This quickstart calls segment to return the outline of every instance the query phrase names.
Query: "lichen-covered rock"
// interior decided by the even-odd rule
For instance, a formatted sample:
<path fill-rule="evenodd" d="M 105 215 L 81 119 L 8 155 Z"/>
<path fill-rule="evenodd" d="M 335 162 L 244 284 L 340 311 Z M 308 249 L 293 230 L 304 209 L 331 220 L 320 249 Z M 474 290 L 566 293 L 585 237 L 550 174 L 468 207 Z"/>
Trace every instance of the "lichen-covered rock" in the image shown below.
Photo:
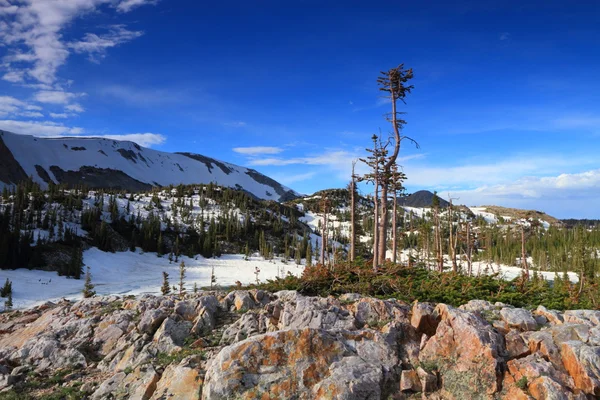
<path fill-rule="evenodd" d="M 478 398 L 495 393 L 500 389 L 498 382 L 501 377 L 501 364 L 504 353 L 502 337 L 488 324 L 472 313 L 456 309 L 439 303 L 435 310 L 441 318 L 435 335 L 428 340 L 419 357 L 422 364 L 429 365 L 435 368 L 440 374 L 442 388 L 450 398 L 463 399 Z"/>
<path fill-rule="evenodd" d="M 343 399 L 376 399 L 384 397 L 382 390 L 396 373 L 395 368 L 398 361 L 392 348 L 383 335 L 373 331 L 350 332 L 346 331 L 328 332 L 318 329 L 305 328 L 300 330 L 292 329 L 252 337 L 224 348 L 209 364 L 202 396 L 206 400 L 234 397 L 241 399 L 257 399 L 267 393 L 276 398 L 288 398 L 309 399 L 320 398 Z"/>
<path fill-rule="evenodd" d="M 200 397 L 200 393 L 202 386 L 202 381 L 199 369 L 190 364 L 186 359 L 180 365 L 170 365 L 166 368 L 157 384 L 153 394 L 151 400 L 173 399 L 182 400 L 198 400 Z"/>
<path fill-rule="evenodd" d="M 585 324 L 591 327 L 600 325 L 600 311 L 592 310 L 568 310 L 563 313 L 565 322 L 569 323 L 578 324 Z"/>
<path fill-rule="evenodd" d="M 600 347 L 595 347 L 589 346 L 577 341 L 566 341 L 561 344 L 561 353 L 564 366 L 573 379 L 575 387 L 590 395 L 600 396 Z"/>
<path fill-rule="evenodd" d="M 400 387 L 400 391 L 404 392 L 409 391 L 415 392 L 419 392 L 422 390 L 421 386 L 421 382 L 417 373 L 415 370 L 404 370 L 401 372 Z"/>
<path fill-rule="evenodd" d="M 224 308 L 228 310 L 231 309 L 238 311 L 246 311 L 257 307 L 257 304 L 252 296 L 250 292 L 238 290 L 239 291 L 234 291 L 228 294 L 223 301 Z"/>
<path fill-rule="evenodd" d="M 226 345 L 243 340 L 249 337 L 264 333 L 267 331 L 267 317 L 263 314 L 249 312 L 245 314 L 233 324 L 228 327 L 223 333 L 220 344 Z"/>
<path fill-rule="evenodd" d="M 530 350 L 528 346 L 522 336 L 519 332 L 513 330 L 509 332 L 505 336 L 505 342 L 507 353 L 509 359 L 518 358 L 522 357 L 530 353 Z"/>
<path fill-rule="evenodd" d="M 299 296 L 292 302 L 285 302 L 278 323 L 278 329 L 293 329 L 310 328 L 330 330 L 331 329 L 341 329 L 352 330 L 357 329 L 356 321 L 349 311 L 342 308 L 337 300 L 333 300 L 329 298 L 307 297 Z"/>
<path fill-rule="evenodd" d="M 563 370 L 562 361 L 559 348 L 554 341 L 551 331 L 545 330 L 546 331 L 528 332 L 522 335 L 528 347 L 531 354 L 538 354 L 551 362 L 557 368 Z"/>
<path fill-rule="evenodd" d="M 539 315 L 545 317 L 551 324 L 556 325 L 562 324 L 564 321 L 562 314 L 557 311 L 553 310 L 549 310 L 545 307 L 541 305 L 539 306 L 538 306 L 536 310 L 534 310 L 533 314 Z"/>
<path fill-rule="evenodd" d="M 403 322 L 408 322 L 408 315 L 410 311 L 408 307 L 396 301 L 373 299 L 365 296 L 347 307 L 352 313 L 356 321 L 356 326 L 378 327 L 392 321 Z"/>
<path fill-rule="evenodd" d="M 439 317 L 434 311 L 434 307 L 427 303 L 423 303 L 415 302 L 412 308 L 411 315 L 411 325 L 416 329 L 418 333 L 423 333 L 429 336 L 433 336 L 436 332 L 437 326 L 439 323 Z"/>
<path fill-rule="evenodd" d="M 181 348 L 183 345 L 185 340 L 190 334 L 192 323 L 188 321 L 177 321 L 169 317 L 163 321 L 163 322 L 154 335 L 153 342 L 156 343 L 157 347 L 161 352 L 170 353 Z"/>
<path fill-rule="evenodd" d="M 138 324 L 138 330 L 143 333 L 147 333 L 153 335 L 163 322 L 166 318 L 168 314 L 165 310 L 161 309 L 151 309 L 144 312 L 141 317 L 140 321 Z"/>

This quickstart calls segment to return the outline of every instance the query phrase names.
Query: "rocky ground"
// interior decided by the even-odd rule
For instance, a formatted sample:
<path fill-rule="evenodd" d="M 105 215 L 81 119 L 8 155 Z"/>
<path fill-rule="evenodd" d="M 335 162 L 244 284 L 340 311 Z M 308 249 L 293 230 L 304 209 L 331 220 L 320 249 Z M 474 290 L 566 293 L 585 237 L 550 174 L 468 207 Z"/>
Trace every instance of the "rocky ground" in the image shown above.
<path fill-rule="evenodd" d="M 48 303 L 25 311 L 0 314 L 0 399 L 252 399 L 494 399 L 590 399 L 600 397 L 600 311 L 554 311 L 539 307 L 533 311 L 473 300 L 457 309 L 443 304 L 415 303 L 411 305 L 393 300 L 382 300 L 349 294 L 336 298 L 305 297 L 295 292 L 236 291 L 231 293 L 205 292 L 187 295 L 183 301 L 174 297 L 99 297 L 75 302 Z"/>

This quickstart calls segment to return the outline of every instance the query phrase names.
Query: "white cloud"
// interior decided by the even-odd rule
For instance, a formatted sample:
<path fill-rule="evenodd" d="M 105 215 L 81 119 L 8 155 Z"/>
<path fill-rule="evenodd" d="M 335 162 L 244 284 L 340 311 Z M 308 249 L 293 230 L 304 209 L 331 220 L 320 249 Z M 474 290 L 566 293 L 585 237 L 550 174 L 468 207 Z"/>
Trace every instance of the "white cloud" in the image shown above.
<path fill-rule="evenodd" d="M 291 185 L 295 183 L 305 181 L 313 178 L 317 173 L 315 170 L 310 172 L 297 174 L 283 174 L 279 175 L 277 174 L 271 175 L 273 179 L 286 185 Z"/>
<path fill-rule="evenodd" d="M 45 116 L 41 113 L 36 111 L 24 111 L 17 114 L 20 116 L 32 118 L 41 118 Z"/>
<path fill-rule="evenodd" d="M 78 127 L 68 127 L 61 124 L 48 121 L 29 121 L 7 120 L 0 120 L 0 129 L 18 134 L 31 135 L 43 137 L 48 137 L 66 135 L 78 135 L 83 133 L 83 129 Z"/>
<path fill-rule="evenodd" d="M 282 153 L 283 149 L 278 147 L 254 146 L 256 147 L 238 147 L 231 149 L 237 153 L 251 156 L 255 156 L 265 154 L 277 154 Z"/>
<path fill-rule="evenodd" d="M 23 82 L 24 80 L 24 76 L 23 78 L 24 73 L 21 71 L 9 71 L 3 75 L 2 79 L 9 82 L 14 83 Z"/>
<path fill-rule="evenodd" d="M 133 87 L 124 85 L 109 85 L 99 88 L 99 92 L 104 95 L 134 106 L 151 107 L 167 104 L 186 103 L 189 98 L 184 90 L 163 89 L 154 87 L 150 89 Z"/>
<path fill-rule="evenodd" d="M 323 153 L 291 158 L 272 157 L 264 158 L 250 158 L 247 163 L 252 166 L 287 166 L 296 165 L 321 166 L 327 173 L 335 175 L 338 179 L 345 180 L 350 178 L 352 166 L 352 161 L 364 156 L 358 149 L 349 150 L 339 149 L 326 149 Z M 362 163 L 357 163 L 357 173 L 364 173 L 366 170 Z"/>
<path fill-rule="evenodd" d="M 150 4 L 154 5 L 159 1 L 157 0 L 122 0 L 117 6 L 117 10 L 121 12 L 128 12 L 135 8 L 136 8 L 143 5 Z"/>
<path fill-rule="evenodd" d="M 247 123 L 243 121 L 230 121 L 232 122 L 227 122 L 223 123 L 223 125 L 228 127 L 239 128 L 246 127 L 247 125 Z"/>
<path fill-rule="evenodd" d="M 537 176 L 558 174 L 568 169 L 579 168 L 598 164 L 594 157 L 567 157 L 559 155 L 543 155 L 525 154 L 491 161 L 470 162 L 464 161 L 462 165 L 454 165 L 432 166 L 417 162 L 413 163 L 407 162 L 404 168 L 408 178 L 407 184 L 440 189 L 451 187 L 471 188 L 484 185 L 494 185 L 522 178 L 524 176 Z"/>
<path fill-rule="evenodd" d="M 451 192 L 451 196 L 459 198 L 458 203 L 470 205 L 498 205 L 539 210 L 560 218 L 598 218 L 596 200 L 600 195 L 600 169 L 595 169 L 582 172 L 542 177 L 524 177 L 511 182 L 487 186 L 482 186 L 472 190 L 460 190 Z"/>
<path fill-rule="evenodd" d="M 61 123 L 50 121 L 30 121 L 8 120 L 0 120 L 0 130 L 8 131 L 16 134 L 29 135 L 40 137 L 96 137 L 117 140 L 132 141 L 142 146 L 149 147 L 162 144 L 166 141 L 166 137 L 162 134 L 150 133 L 115 134 L 101 135 L 84 135 L 84 129 L 77 127 L 68 127 Z"/>
<path fill-rule="evenodd" d="M 61 118 L 68 118 L 69 116 L 69 114 L 65 113 L 51 113 L 53 112 L 49 113 L 49 116 L 52 118 L 60 119 Z"/>
<path fill-rule="evenodd" d="M 86 33 L 83 40 L 69 43 L 68 47 L 72 49 L 77 53 L 88 53 L 90 61 L 97 62 L 102 58 L 104 58 L 108 49 L 130 41 L 143 35 L 143 31 L 132 31 L 128 30 L 122 25 L 114 25 L 109 28 L 109 32 L 102 35 L 98 35 L 94 33 Z"/>
<path fill-rule="evenodd" d="M 110 139 L 131 141 L 145 147 L 150 147 L 154 145 L 158 145 L 162 144 L 166 141 L 166 137 L 161 134 L 149 133 L 132 133 L 134 134 L 108 135 L 102 135 L 98 137 Z"/>
<path fill-rule="evenodd" d="M 85 95 L 84 93 L 72 93 L 60 90 L 44 90 L 37 92 L 34 96 L 35 100 L 42 103 L 55 104 L 66 104 L 70 102 L 74 99 L 79 98 Z"/>
<path fill-rule="evenodd" d="M 29 104 L 13 97 L 9 96 L 0 96 L 0 116 L 5 117 L 10 115 L 15 116 L 38 117 L 44 116 L 38 112 L 42 110 L 41 107 Z"/>
<path fill-rule="evenodd" d="M 75 113 L 80 113 L 85 111 L 85 110 L 80 104 L 74 103 L 75 104 L 70 104 L 66 106 L 65 107 L 66 110 Z"/>
<path fill-rule="evenodd" d="M 0 14 L 4 19 L 0 28 L 0 40 L 8 49 L 7 56 L 3 59 L 8 65 L 9 73 L 4 75 L 3 79 L 18 83 L 25 77 L 46 85 L 52 85 L 56 80 L 56 74 L 58 70 L 66 61 L 69 55 L 69 48 L 63 40 L 63 31 L 72 21 L 86 14 L 94 12 L 101 6 L 106 5 L 111 6 L 122 12 L 127 12 L 136 7 L 145 4 L 152 4 L 156 2 L 145 0 L 27 0 L 29 1 L 0 2 Z M 118 29 L 107 37 L 97 36 L 87 36 L 74 48 L 83 50 L 87 46 L 87 51 L 99 53 L 113 46 L 108 43 L 115 40 L 122 42 L 135 38 L 137 33 L 128 31 L 123 28 L 122 32 Z"/>

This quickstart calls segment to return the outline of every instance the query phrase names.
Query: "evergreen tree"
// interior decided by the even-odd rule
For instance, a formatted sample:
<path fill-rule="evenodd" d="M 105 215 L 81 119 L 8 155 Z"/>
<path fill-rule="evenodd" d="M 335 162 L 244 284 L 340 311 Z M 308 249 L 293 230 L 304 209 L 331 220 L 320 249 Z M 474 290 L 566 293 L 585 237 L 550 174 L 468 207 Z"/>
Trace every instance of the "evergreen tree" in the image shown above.
<path fill-rule="evenodd" d="M 0 297 L 7 297 L 12 294 L 12 282 L 7 278 L 4 285 L 0 289 Z"/>
<path fill-rule="evenodd" d="M 9 311 L 12 310 L 13 305 L 12 292 L 8 294 L 8 297 L 6 301 L 5 302 L 5 311 Z"/>
<path fill-rule="evenodd" d="M 97 293 L 94 291 L 94 287 L 95 287 L 92 283 L 91 278 L 91 274 L 89 266 L 86 269 L 86 275 L 83 292 L 83 296 L 84 298 L 88 298 L 92 297 Z"/>
<path fill-rule="evenodd" d="M 167 295 L 171 292 L 171 288 L 169 282 L 169 274 L 166 272 L 164 271 L 162 272 L 163 276 L 163 283 L 161 289 L 161 291 L 163 295 Z"/>

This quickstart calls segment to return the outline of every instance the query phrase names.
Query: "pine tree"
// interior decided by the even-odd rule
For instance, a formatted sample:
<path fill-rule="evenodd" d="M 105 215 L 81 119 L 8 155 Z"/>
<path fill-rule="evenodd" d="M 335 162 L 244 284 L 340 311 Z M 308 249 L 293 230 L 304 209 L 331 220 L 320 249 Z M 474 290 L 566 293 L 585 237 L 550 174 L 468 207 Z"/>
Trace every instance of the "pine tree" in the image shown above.
<path fill-rule="evenodd" d="M 91 278 L 91 274 L 89 266 L 88 266 L 86 270 L 86 275 L 83 292 L 83 296 L 84 298 L 88 298 L 92 297 L 97 293 L 94 291 L 94 287 L 95 287 L 92 283 Z"/>
<path fill-rule="evenodd" d="M 161 291 L 163 295 L 168 295 L 171 291 L 171 289 L 168 278 L 169 276 L 170 275 L 166 272 L 164 271 L 162 272 L 163 276 L 163 285 L 162 283 Z"/>
<path fill-rule="evenodd" d="M 309 241 L 306 253 L 306 265 L 307 267 L 311 267 L 312 265 L 312 245 Z"/>
<path fill-rule="evenodd" d="M 184 283 L 186 267 L 185 268 L 185 264 L 183 261 L 180 263 L 179 274 L 179 297 L 182 298 L 185 294 L 185 290 Z"/>
<path fill-rule="evenodd" d="M 0 297 L 7 297 L 12 294 L 12 282 L 7 278 L 4 285 L 0 289 Z"/>
<path fill-rule="evenodd" d="M 12 310 L 13 305 L 12 292 L 8 294 L 8 297 L 6 301 L 5 302 L 5 311 L 9 311 Z"/>

